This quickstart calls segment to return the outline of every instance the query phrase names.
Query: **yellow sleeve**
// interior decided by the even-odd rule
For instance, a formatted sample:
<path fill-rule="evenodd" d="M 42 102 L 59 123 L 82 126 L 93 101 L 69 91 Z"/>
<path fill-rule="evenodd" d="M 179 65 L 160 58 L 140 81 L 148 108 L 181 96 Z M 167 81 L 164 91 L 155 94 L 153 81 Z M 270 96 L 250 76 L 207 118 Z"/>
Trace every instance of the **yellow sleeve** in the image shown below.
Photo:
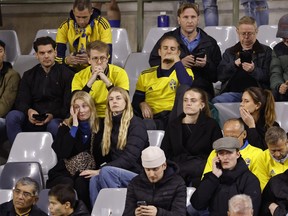
<path fill-rule="evenodd" d="M 103 17 L 101 17 L 98 19 L 99 25 L 98 23 L 99 27 L 98 25 L 99 30 L 100 38 L 101 41 L 106 43 L 108 44 L 112 44 L 112 34 L 111 27 L 108 21 L 108 20 Z"/>
<path fill-rule="evenodd" d="M 262 192 L 268 182 L 270 178 L 270 176 L 268 172 L 269 168 L 269 160 L 270 159 L 266 158 L 267 151 L 270 151 L 267 149 L 258 156 L 255 166 L 258 168 L 255 168 L 254 174 L 256 175 L 260 182 L 260 183 L 261 188 Z M 268 161 L 265 160 L 267 159 Z"/>
<path fill-rule="evenodd" d="M 114 67 L 115 73 L 114 71 L 110 71 L 113 73 L 108 73 L 112 75 L 111 80 L 114 86 L 117 86 L 122 88 L 128 91 L 129 91 L 129 78 L 125 70 L 119 67 L 115 66 Z"/>
<path fill-rule="evenodd" d="M 65 20 L 67 21 L 63 22 L 57 30 L 56 41 L 56 43 L 61 43 L 66 45 L 66 44 L 68 41 L 68 30 L 69 20 Z"/>
<path fill-rule="evenodd" d="M 204 175 L 207 173 L 212 171 L 212 161 L 215 156 L 216 158 L 216 151 L 214 150 L 212 150 L 208 158 L 203 172 L 202 178 L 203 180 Z"/>
<path fill-rule="evenodd" d="M 72 92 L 76 90 L 82 90 L 83 88 L 86 84 L 83 83 L 84 80 L 81 78 L 80 73 L 81 72 L 79 72 L 75 74 L 73 80 L 72 79 L 71 90 Z"/>

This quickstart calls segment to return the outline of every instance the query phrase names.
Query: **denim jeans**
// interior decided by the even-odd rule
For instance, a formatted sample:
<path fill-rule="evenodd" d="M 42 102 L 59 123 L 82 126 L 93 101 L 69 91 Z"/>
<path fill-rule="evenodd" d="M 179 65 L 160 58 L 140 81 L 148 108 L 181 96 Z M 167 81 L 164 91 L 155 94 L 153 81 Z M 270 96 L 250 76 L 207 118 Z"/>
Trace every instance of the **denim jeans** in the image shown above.
<path fill-rule="evenodd" d="M 218 11 L 217 0 L 202 0 L 204 12 L 205 25 L 208 26 L 218 26 L 218 22 L 219 18 Z M 187 0 L 185 1 L 193 3 L 196 1 L 194 0 Z"/>
<path fill-rule="evenodd" d="M 131 180 L 133 178 L 137 175 L 136 173 L 123 169 L 111 166 L 104 166 L 100 171 L 99 175 L 95 176 L 93 176 L 90 180 L 89 188 L 90 194 L 91 207 L 92 206 L 93 206 L 97 198 L 98 194 L 102 188 L 126 188 Z"/>
<path fill-rule="evenodd" d="M 242 100 L 242 93 L 236 92 L 225 92 L 227 93 L 223 93 L 213 98 L 212 101 L 213 105 L 215 103 L 224 103 L 237 102 L 241 102 Z"/>
<path fill-rule="evenodd" d="M 6 124 L 8 140 L 12 145 L 18 133 L 25 131 L 35 132 L 38 131 L 47 131 L 51 133 L 54 139 L 56 137 L 59 125 L 62 121 L 62 119 L 57 118 L 53 119 L 47 124 L 43 126 L 36 126 L 30 123 L 28 119 L 28 116 L 23 113 L 23 112 L 16 110 L 12 110 L 7 114 L 6 119 Z"/>
<path fill-rule="evenodd" d="M 253 17 L 256 21 L 257 22 L 257 26 L 264 25 L 268 25 L 269 21 L 269 9 L 268 7 L 267 0 L 262 0 L 264 1 L 251 1 L 243 3 L 243 6 L 245 11 L 245 15 Z"/>

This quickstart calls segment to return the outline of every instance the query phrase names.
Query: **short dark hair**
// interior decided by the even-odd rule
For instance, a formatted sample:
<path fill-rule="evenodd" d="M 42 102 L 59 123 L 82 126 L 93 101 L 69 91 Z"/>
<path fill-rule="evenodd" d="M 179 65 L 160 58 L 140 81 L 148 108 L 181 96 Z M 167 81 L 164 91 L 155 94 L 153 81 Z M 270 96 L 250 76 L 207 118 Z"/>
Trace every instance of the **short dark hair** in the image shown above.
<path fill-rule="evenodd" d="M 265 136 L 265 141 L 267 145 L 276 145 L 279 140 L 285 141 L 287 140 L 287 136 L 285 130 L 283 128 L 276 126 L 272 126 L 274 127 L 271 127 L 266 131 Z"/>
<path fill-rule="evenodd" d="M 4 48 L 5 51 L 5 47 L 6 45 L 4 41 L 0 40 L 0 46 Z"/>
<path fill-rule="evenodd" d="M 87 44 L 86 50 L 87 52 L 87 54 L 90 58 L 90 54 L 91 50 L 96 50 L 100 52 L 106 52 L 108 57 L 109 55 L 110 48 L 109 45 L 102 41 L 98 40 L 91 42 Z"/>
<path fill-rule="evenodd" d="M 23 177 L 19 179 L 16 183 L 15 187 L 17 187 L 19 184 L 24 185 L 32 185 L 33 187 L 33 195 L 39 196 L 38 195 L 40 191 L 39 185 L 37 181 L 29 177 Z"/>
<path fill-rule="evenodd" d="M 33 50 L 34 48 L 35 52 L 38 52 L 38 46 L 43 45 L 47 45 L 51 44 L 54 50 L 56 49 L 56 43 L 51 37 L 47 36 L 43 37 L 40 37 L 36 39 L 33 43 Z"/>
<path fill-rule="evenodd" d="M 185 10 L 189 8 L 195 9 L 194 10 L 198 16 L 200 15 L 199 6 L 199 5 L 195 3 L 185 2 L 183 3 L 182 3 L 178 9 L 177 14 L 178 17 L 180 17 L 180 16 L 184 11 Z"/>
<path fill-rule="evenodd" d="M 70 202 L 71 207 L 74 208 L 76 201 L 76 195 L 74 190 L 72 186 L 67 184 L 58 184 L 50 189 L 48 193 L 48 196 L 53 196 L 62 204 L 67 203 L 65 202 Z"/>
<path fill-rule="evenodd" d="M 92 9 L 92 4 L 90 0 L 75 0 L 73 5 L 73 9 L 77 8 L 79 11 L 82 11 L 86 9 L 87 7 L 90 12 Z"/>

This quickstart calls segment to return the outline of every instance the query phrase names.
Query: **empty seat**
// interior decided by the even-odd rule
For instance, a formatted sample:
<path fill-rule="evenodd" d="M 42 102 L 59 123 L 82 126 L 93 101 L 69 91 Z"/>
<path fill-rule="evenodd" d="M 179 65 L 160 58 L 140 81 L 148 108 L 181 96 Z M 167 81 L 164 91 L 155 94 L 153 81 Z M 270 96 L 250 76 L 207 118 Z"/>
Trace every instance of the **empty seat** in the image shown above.
<path fill-rule="evenodd" d="M 11 200 L 12 200 L 13 196 L 13 190 L 11 189 L 0 189 L 0 204 L 7 202 Z"/>
<path fill-rule="evenodd" d="M 268 46 L 270 46 L 270 48 L 272 48 L 278 43 L 282 41 L 282 39 L 280 38 L 276 38 L 276 34 L 278 29 L 278 26 L 276 25 L 260 25 L 258 29 L 257 40 L 258 38 L 259 42 Z"/>
<path fill-rule="evenodd" d="M 38 59 L 33 55 L 19 55 L 16 60 L 13 66 L 13 69 L 19 73 L 21 77 L 23 76 L 24 72 L 25 72 L 33 67 L 39 63 Z"/>
<path fill-rule="evenodd" d="M 56 40 L 57 30 L 58 29 L 41 29 L 37 31 L 34 41 L 38 38 L 41 37 L 48 36 L 52 38 L 54 40 Z M 33 44 L 32 47 L 32 48 L 30 52 L 30 55 L 33 55 L 35 52 L 33 48 Z"/>
<path fill-rule="evenodd" d="M 48 193 L 50 189 L 42 189 L 39 194 L 39 200 L 38 198 L 37 204 L 38 208 L 39 208 L 47 214 L 49 213 L 48 206 L 49 208 L 49 198 Z"/>
<path fill-rule="evenodd" d="M 122 28 L 112 28 L 112 62 L 111 60 L 112 63 L 121 67 L 124 68 L 125 63 L 127 59 L 131 52 L 131 48 L 128 36 L 126 29 Z"/>
<path fill-rule="evenodd" d="M 21 55 L 21 51 L 19 42 L 18 37 L 16 31 L 12 30 L 0 30 L 0 40 L 2 40 L 6 45 L 6 61 L 10 62 L 13 65 L 17 57 L 17 56 Z"/>
<path fill-rule="evenodd" d="M 135 90 L 137 81 L 140 74 L 143 70 L 150 68 L 149 61 L 149 54 L 147 53 L 131 53 L 128 58 L 127 60 L 124 68 L 127 73 L 129 78 L 130 86 L 129 93 L 131 98 L 133 97 Z"/>
<path fill-rule="evenodd" d="M 238 118 L 240 117 L 239 106 L 240 108 L 240 103 L 238 102 L 236 103 L 215 103 L 214 105 L 217 109 L 218 111 L 220 123 L 220 127 L 223 128 L 224 122 L 229 119 L 234 118 Z"/>
<path fill-rule="evenodd" d="M 55 166 L 57 162 L 57 157 L 54 151 L 51 146 L 53 141 L 52 135 L 48 132 L 22 132 L 18 133 L 13 143 L 7 162 L 31 161 L 36 161 L 40 163 L 42 168 L 45 179 L 47 178 L 48 172 L 51 168 Z"/>
<path fill-rule="evenodd" d="M 126 188 L 105 188 L 100 191 L 92 210 L 92 216 L 107 216 L 111 215 L 116 216 L 122 216 L 125 207 L 125 203 L 127 190 Z"/>
<path fill-rule="evenodd" d="M 288 107 L 288 102 L 277 102 L 275 103 L 276 115 L 276 120 L 283 129 L 287 132 L 288 132 L 288 111 L 287 113 Z"/>
<path fill-rule="evenodd" d="M 187 192 L 186 205 L 187 207 L 191 204 L 190 201 L 191 198 L 196 189 L 195 187 L 187 187 Z"/>
<path fill-rule="evenodd" d="M 23 177 L 29 177 L 33 179 L 39 183 L 39 188 L 42 189 L 44 188 L 44 180 L 42 172 L 41 165 L 37 162 L 7 162 L 4 166 L 0 178 L 0 189 L 13 189 L 13 188 L 18 180 Z"/>
<path fill-rule="evenodd" d="M 165 134 L 165 131 L 161 130 L 147 130 L 150 146 L 155 146 L 160 147 L 161 145 L 162 140 Z"/>
<path fill-rule="evenodd" d="M 175 27 L 151 27 L 145 39 L 144 44 L 142 50 L 143 53 L 150 53 L 158 40 L 162 37 L 164 33 L 175 30 L 177 28 Z"/>
<path fill-rule="evenodd" d="M 216 40 L 219 47 L 220 47 L 221 53 L 224 53 L 225 50 L 230 47 L 233 46 L 239 41 L 235 26 L 208 26 L 204 28 L 204 30 L 205 32 Z"/>

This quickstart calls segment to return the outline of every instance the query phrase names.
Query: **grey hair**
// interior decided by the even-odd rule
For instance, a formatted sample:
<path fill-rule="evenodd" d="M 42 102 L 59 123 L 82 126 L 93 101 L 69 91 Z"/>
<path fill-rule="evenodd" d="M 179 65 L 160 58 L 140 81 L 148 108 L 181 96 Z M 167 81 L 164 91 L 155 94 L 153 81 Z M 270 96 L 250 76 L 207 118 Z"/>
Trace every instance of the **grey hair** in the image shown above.
<path fill-rule="evenodd" d="M 231 198 L 230 199 L 228 203 L 229 208 L 229 212 L 238 213 L 246 213 L 244 212 L 250 209 L 252 214 L 253 210 L 253 207 L 251 197 L 245 194 L 237 194 L 239 195 L 235 195 Z"/>
<path fill-rule="evenodd" d="M 38 182 L 33 179 L 29 177 L 24 177 L 20 178 L 16 183 L 16 187 L 15 185 L 16 188 L 19 184 L 24 185 L 32 185 L 33 187 L 33 191 L 34 195 L 38 196 L 36 195 L 38 195 L 40 191 Z"/>

